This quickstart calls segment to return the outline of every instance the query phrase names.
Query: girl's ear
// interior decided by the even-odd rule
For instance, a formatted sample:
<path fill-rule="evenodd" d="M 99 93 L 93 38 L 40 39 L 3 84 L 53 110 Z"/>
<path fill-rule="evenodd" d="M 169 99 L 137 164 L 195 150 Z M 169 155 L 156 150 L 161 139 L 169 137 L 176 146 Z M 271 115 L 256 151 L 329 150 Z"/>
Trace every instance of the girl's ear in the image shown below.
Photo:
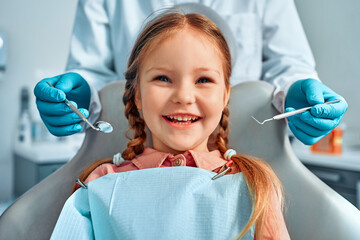
<path fill-rule="evenodd" d="M 138 110 L 140 111 L 142 110 L 141 101 L 141 97 L 139 91 L 140 90 L 136 90 L 135 95 L 135 104 Z"/>

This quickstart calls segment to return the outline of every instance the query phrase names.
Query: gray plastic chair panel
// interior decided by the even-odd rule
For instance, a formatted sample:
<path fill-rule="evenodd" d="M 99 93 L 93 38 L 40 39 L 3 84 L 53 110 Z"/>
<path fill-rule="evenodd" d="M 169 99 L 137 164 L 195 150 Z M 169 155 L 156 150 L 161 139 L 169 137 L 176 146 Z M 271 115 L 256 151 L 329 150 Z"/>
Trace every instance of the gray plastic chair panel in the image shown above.
<path fill-rule="evenodd" d="M 269 122 L 263 125 L 258 124 L 249 116 L 253 116 L 260 120 L 266 119 L 278 113 L 271 104 L 273 86 L 264 82 L 249 82 L 235 86 L 232 90 L 232 95 L 230 103 L 230 135 L 229 142 L 240 152 L 261 158 L 269 163 L 283 183 L 286 198 L 285 205 L 286 211 L 285 216 L 287 225 L 291 238 L 296 240 L 311 239 L 337 240 L 340 239 L 360 239 L 360 213 L 358 209 L 316 177 L 300 162 L 293 152 L 287 135 L 286 124 L 285 120 L 278 120 Z"/>
<path fill-rule="evenodd" d="M 242 153 L 262 158 L 271 165 L 283 183 L 286 196 L 287 210 L 285 216 L 291 238 L 296 240 L 311 239 L 337 240 L 342 239 L 360 239 L 360 213 L 356 208 L 322 182 L 303 166 L 294 154 L 289 143 L 286 130 L 285 120 L 273 121 L 260 126 L 249 116 L 254 116 L 261 120 L 277 113 L 271 103 L 273 87 L 265 82 L 248 82 L 233 87 L 230 100 L 230 126 L 229 138 L 230 146 Z M 114 127 L 114 132 L 110 134 L 104 134 L 87 129 L 85 141 L 76 156 L 68 163 L 26 193 L 13 204 L 0 218 L 0 239 L 49 239 L 60 212 L 64 203 L 69 196 L 75 180 L 86 165 L 101 158 L 110 157 L 124 149 L 128 140 L 123 136 L 129 125 L 124 115 L 124 107 L 122 101 L 124 82 L 117 82 L 106 85 L 100 92 L 100 98 L 103 108 L 101 115 L 99 119 L 109 121 Z"/>
<path fill-rule="evenodd" d="M 6 210 L 0 218 L 0 239 L 35 239 L 33 240 L 49 239 L 65 201 L 69 197 L 76 180 L 84 168 L 91 163 L 102 158 L 111 157 L 116 153 L 124 149 L 127 143 L 125 134 L 128 124 L 127 120 L 124 115 L 124 107 L 122 101 L 122 97 L 124 90 L 124 82 L 107 84 L 99 93 L 101 103 L 104 107 L 99 118 L 109 122 L 113 125 L 114 129 L 113 133 L 105 134 L 88 129 L 83 143 L 79 151 L 73 159 L 55 172 L 25 193 Z"/>

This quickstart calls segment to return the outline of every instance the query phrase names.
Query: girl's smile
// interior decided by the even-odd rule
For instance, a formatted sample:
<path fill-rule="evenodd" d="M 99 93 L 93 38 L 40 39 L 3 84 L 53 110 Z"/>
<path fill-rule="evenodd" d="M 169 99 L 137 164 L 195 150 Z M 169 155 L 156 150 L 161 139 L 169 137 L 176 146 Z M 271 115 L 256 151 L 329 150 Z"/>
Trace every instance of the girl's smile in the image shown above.
<path fill-rule="evenodd" d="M 194 126 L 194 124 L 197 124 L 201 119 L 201 117 L 193 114 L 187 113 L 174 113 L 176 114 L 164 115 L 163 114 L 163 119 L 171 125 L 169 126 L 172 126 L 176 128 L 189 128 Z"/>
<path fill-rule="evenodd" d="M 143 58 L 139 69 L 140 85 L 136 94 L 136 107 L 142 111 L 143 117 L 152 135 L 153 148 L 160 151 L 177 154 L 188 150 L 209 151 L 207 147 L 208 138 L 218 125 L 221 118 L 222 112 L 228 101 L 230 88 L 226 90 L 223 68 L 223 59 L 220 52 L 206 36 L 193 28 L 185 27 L 172 33 L 161 40 L 151 44 L 151 49 Z"/>

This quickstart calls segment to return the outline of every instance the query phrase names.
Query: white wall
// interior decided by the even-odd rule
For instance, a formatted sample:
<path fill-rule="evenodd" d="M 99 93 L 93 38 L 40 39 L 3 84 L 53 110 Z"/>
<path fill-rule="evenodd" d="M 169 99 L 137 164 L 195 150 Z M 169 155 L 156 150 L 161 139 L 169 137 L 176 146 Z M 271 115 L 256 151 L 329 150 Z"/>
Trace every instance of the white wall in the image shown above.
<path fill-rule="evenodd" d="M 0 138 L 0 201 L 5 200 L 11 197 L 12 191 L 13 172 L 12 165 L 12 141 L 20 106 L 20 89 L 24 86 L 28 86 L 32 94 L 33 89 L 36 83 L 44 74 L 49 76 L 61 73 L 64 70 L 67 57 L 69 39 L 72 28 L 77 1 L 73 0 L 62 0 L 58 1 L 40 0 L 31 1 L 23 0 L 0 0 L 0 31 L 4 32 L 7 36 L 8 44 L 8 63 L 6 71 L 0 80 L 0 127 L 1 125 Z M 31 100 L 34 106 L 34 100 L 33 95 Z"/>
<path fill-rule="evenodd" d="M 347 0 L 343 1 L 335 0 L 295 0 L 296 5 L 315 58 L 317 65 L 317 70 L 322 81 L 335 91 L 343 96 L 347 101 L 349 106 L 348 110 L 343 119 L 347 127 L 344 140 L 345 144 L 360 146 L 360 127 L 359 123 L 360 115 L 360 26 L 360 0 Z"/>
<path fill-rule="evenodd" d="M 19 101 L 21 86 L 28 86 L 31 91 L 36 83 L 43 76 L 51 76 L 61 73 L 64 69 L 67 56 L 69 39 L 72 27 L 77 0 L 62 0 L 58 1 L 40 0 L 31 1 L 21 0 L 0 0 L 0 31 L 6 32 L 8 41 L 8 63 L 6 72 L 0 81 L 0 124 L 2 128 L 0 134 L 0 201 L 10 198 L 12 191 L 13 172 L 12 165 L 12 140 L 19 111 L 20 101 Z M 341 1 L 337 0 L 296 0 L 297 7 L 317 62 L 317 69 L 323 82 L 345 97 L 349 104 L 349 109 L 344 119 L 348 128 L 348 143 L 355 143 L 360 145 L 360 128 L 357 122 L 360 117 L 359 96 L 355 96 L 360 87 L 360 14 L 360 1 L 356 0 Z"/>

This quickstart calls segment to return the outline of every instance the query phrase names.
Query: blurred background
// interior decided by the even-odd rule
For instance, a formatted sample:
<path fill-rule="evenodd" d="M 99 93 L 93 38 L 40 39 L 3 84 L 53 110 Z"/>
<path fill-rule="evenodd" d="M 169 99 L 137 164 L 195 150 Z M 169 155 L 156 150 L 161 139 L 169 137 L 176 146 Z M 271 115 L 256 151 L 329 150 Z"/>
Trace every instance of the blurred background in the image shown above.
<path fill-rule="evenodd" d="M 42 123 L 36 108 L 33 90 L 36 83 L 43 78 L 57 75 L 63 73 L 67 59 L 70 36 L 72 29 L 77 1 L 71 0 L 54 1 L 38 0 L 34 1 L 16 0 L 0 0 L 0 122 L 1 126 L 0 139 L 0 212 L 16 198 L 57 169 L 72 157 L 81 146 L 83 134 L 65 138 L 56 138 L 49 134 Z M 360 89 L 360 14 L 360 1 L 356 0 L 339 1 L 335 0 L 295 0 L 296 5 L 316 61 L 320 79 L 328 86 L 344 97 L 350 105 L 341 125 L 342 135 L 342 153 L 314 154 L 309 148 L 299 143 L 294 142 L 294 149 L 299 158 L 320 178 L 359 208 L 360 204 L 360 124 L 360 102 L 356 95 Z"/>

